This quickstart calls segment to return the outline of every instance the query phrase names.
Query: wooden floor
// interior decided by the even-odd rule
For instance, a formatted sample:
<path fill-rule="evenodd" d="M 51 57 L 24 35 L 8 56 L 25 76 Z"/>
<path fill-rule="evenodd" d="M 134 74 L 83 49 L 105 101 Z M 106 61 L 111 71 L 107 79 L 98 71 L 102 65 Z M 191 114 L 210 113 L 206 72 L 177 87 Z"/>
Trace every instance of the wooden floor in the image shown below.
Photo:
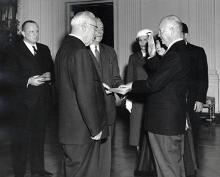
<path fill-rule="evenodd" d="M 112 177 L 134 177 L 133 173 L 135 164 L 135 148 L 128 145 L 129 122 L 127 113 L 121 110 L 117 119 L 116 124 L 114 139 L 113 151 L 112 172 Z M 200 130 L 199 149 L 199 156 L 200 168 L 197 177 L 220 177 L 220 124 L 216 123 L 211 124 L 203 122 Z M 45 148 L 45 153 L 46 169 L 49 171 L 54 173 L 54 177 L 62 177 L 61 170 L 60 170 L 62 166 L 61 161 L 61 150 L 57 141 L 57 134 L 55 123 L 51 123 L 48 125 L 47 134 Z M 0 125 L 0 177 L 13 177 L 11 165 L 10 154 L 10 146 L 8 128 L 7 122 Z M 26 177 L 30 177 L 28 171 Z"/>

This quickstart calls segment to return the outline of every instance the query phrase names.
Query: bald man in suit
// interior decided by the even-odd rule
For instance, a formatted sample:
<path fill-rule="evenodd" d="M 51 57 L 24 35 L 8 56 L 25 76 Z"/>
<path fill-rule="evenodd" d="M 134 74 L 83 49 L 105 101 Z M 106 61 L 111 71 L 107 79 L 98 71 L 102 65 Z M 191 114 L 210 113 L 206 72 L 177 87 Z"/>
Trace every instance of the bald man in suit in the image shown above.
<path fill-rule="evenodd" d="M 185 173 L 183 161 L 184 136 L 186 121 L 186 110 L 187 112 L 186 97 L 189 87 L 190 65 L 190 57 L 187 51 L 187 47 L 183 38 L 181 21 L 177 16 L 172 15 L 162 18 L 159 27 L 159 36 L 164 44 L 168 47 L 165 54 L 161 58 L 159 63 L 152 74 L 148 78 L 147 80 L 141 80 L 133 82 L 116 89 L 110 89 L 110 91 L 114 91 L 117 93 L 125 94 L 130 91 L 132 93 L 147 93 L 146 102 L 146 111 L 145 109 L 146 121 L 145 128 L 148 130 L 149 138 L 153 153 L 156 165 L 157 175 L 159 177 L 185 177 Z M 153 42 L 151 39 L 149 50 L 150 48 L 149 55 L 152 56 L 148 61 L 149 66 L 150 62 L 154 63 L 155 49 Z"/>

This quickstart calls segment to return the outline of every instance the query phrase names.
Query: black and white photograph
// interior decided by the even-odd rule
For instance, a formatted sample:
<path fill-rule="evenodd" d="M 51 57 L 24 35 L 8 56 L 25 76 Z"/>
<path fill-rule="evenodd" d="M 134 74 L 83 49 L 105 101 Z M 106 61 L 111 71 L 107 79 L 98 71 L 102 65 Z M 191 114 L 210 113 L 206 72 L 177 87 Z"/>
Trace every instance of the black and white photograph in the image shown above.
<path fill-rule="evenodd" d="M 220 0 L 214 0 L 34 0 L 0 0 L 0 177 L 220 177 L 220 62 Z"/>

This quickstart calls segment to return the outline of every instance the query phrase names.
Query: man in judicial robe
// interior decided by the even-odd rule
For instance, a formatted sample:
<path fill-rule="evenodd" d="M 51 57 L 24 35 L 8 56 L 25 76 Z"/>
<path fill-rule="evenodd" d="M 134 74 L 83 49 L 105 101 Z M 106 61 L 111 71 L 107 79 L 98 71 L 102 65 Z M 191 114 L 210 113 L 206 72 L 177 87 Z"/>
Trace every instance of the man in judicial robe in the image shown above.
<path fill-rule="evenodd" d="M 7 66 L 8 73 L 12 73 L 9 79 L 11 83 L 11 86 L 14 92 L 13 97 L 13 102 L 12 131 L 12 161 L 15 177 L 24 177 L 25 175 L 28 156 L 28 149 L 29 151 L 30 168 L 32 177 L 50 177 L 52 174 L 44 170 L 44 144 L 46 123 L 50 112 L 52 88 L 51 85 L 54 80 L 54 67 L 49 48 L 45 45 L 37 42 L 39 38 L 39 29 L 38 25 L 35 21 L 29 20 L 22 23 L 22 32 L 23 40 L 18 39 L 15 43 L 9 50 Z"/>

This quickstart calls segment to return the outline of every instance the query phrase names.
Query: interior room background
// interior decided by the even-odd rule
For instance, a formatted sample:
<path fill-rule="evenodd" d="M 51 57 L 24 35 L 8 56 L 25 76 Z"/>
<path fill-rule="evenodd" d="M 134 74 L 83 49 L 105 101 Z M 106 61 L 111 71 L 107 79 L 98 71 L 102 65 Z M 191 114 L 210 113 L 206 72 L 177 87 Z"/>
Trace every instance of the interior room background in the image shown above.
<path fill-rule="evenodd" d="M 216 112 L 219 112 L 220 108 L 219 102 L 220 98 L 219 92 L 220 92 L 219 84 L 220 62 L 220 10 L 220 0 L 18 0 L 17 18 L 21 24 L 28 19 L 32 19 L 38 22 L 40 29 L 40 42 L 44 43 L 50 47 L 53 58 L 54 58 L 62 39 L 67 31 L 68 19 L 70 11 L 69 6 L 70 3 L 82 4 L 113 2 L 113 37 L 114 47 L 118 55 L 119 65 L 122 77 L 123 76 L 125 68 L 128 62 L 128 58 L 131 53 L 131 45 L 135 38 L 137 31 L 143 28 L 149 28 L 153 30 L 157 33 L 158 25 L 161 17 L 172 14 L 179 16 L 189 27 L 190 36 L 189 37 L 191 43 L 201 46 L 205 49 L 207 56 L 209 71 L 209 85 L 208 96 L 212 96 L 215 97 L 216 107 Z M 105 28 L 112 28 L 112 26 L 105 26 Z"/>

